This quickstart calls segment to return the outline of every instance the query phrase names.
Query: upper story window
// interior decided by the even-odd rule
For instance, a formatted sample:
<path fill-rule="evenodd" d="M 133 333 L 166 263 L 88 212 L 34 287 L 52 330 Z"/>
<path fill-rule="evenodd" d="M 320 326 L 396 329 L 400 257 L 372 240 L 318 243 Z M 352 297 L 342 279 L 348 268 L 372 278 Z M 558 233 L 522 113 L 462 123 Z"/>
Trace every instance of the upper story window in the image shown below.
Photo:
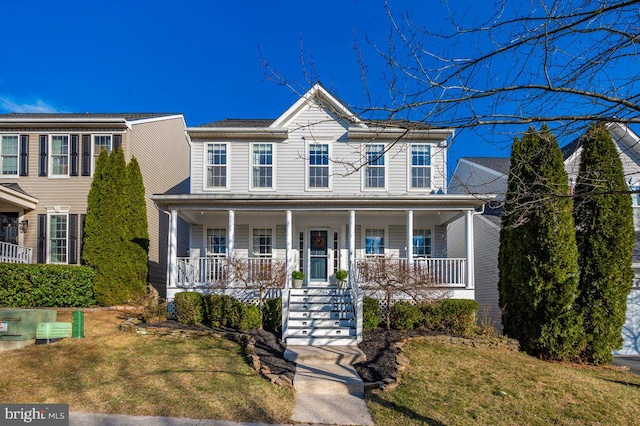
<path fill-rule="evenodd" d="M 252 232 L 252 249 L 253 257 L 272 257 L 273 245 L 273 230 L 270 228 L 254 228 Z"/>
<path fill-rule="evenodd" d="M 430 257 L 432 254 L 431 229 L 413 229 L 413 255 L 416 257 Z"/>
<path fill-rule="evenodd" d="M 226 228 L 208 228 L 207 231 L 206 241 L 207 247 L 207 255 L 213 255 L 224 254 L 226 253 L 227 239 L 227 235 Z"/>
<path fill-rule="evenodd" d="M 253 144 L 252 167 L 252 188 L 273 188 L 273 144 Z"/>
<path fill-rule="evenodd" d="M 640 231 L 640 183 L 638 183 L 629 186 L 630 191 L 632 191 L 631 195 L 633 211 L 634 221 L 634 226 L 636 231 Z"/>
<path fill-rule="evenodd" d="M 50 176 L 69 176 L 69 135 L 52 135 L 50 139 Z"/>
<path fill-rule="evenodd" d="M 365 229 L 365 254 L 371 256 L 380 255 L 384 255 L 385 251 L 385 229 Z"/>
<path fill-rule="evenodd" d="M 221 143 L 213 143 L 207 145 L 207 177 L 206 186 L 209 188 L 227 188 L 227 144 Z"/>
<path fill-rule="evenodd" d="M 364 184 L 365 188 L 380 188 L 384 189 L 386 184 L 385 181 L 385 152 L 384 145 L 380 144 L 371 144 L 366 146 L 366 155 L 365 182 Z"/>
<path fill-rule="evenodd" d="M 1 175 L 6 176 L 18 176 L 18 169 L 19 139 L 17 135 L 2 135 L 0 138 Z"/>
<path fill-rule="evenodd" d="M 329 188 L 329 144 L 311 144 L 309 148 L 309 159 L 308 188 Z"/>
<path fill-rule="evenodd" d="M 93 135 L 93 170 L 95 170 L 95 163 L 102 150 L 106 150 L 107 154 L 110 154 L 112 150 L 112 135 Z"/>
<path fill-rule="evenodd" d="M 430 188 L 431 184 L 431 146 L 428 144 L 411 144 L 411 182 L 410 187 L 413 189 L 419 189 Z"/>
<path fill-rule="evenodd" d="M 68 243 L 68 214 L 51 214 L 49 217 L 49 229 L 48 236 L 49 240 L 48 263 L 57 264 L 64 264 L 68 263 L 67 253 Z"/>

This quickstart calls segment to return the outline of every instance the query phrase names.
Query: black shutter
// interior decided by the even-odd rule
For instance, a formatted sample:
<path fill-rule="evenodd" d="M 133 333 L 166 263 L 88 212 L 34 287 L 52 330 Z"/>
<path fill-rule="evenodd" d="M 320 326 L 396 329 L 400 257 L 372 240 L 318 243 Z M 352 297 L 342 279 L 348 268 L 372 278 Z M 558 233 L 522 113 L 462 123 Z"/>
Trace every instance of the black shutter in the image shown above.
<path fill-rule="evenodd" d="M 20 135 L 20 155 L 19 172 L 20 176 L 28 176 L 28 153 L 29 139 L 29 135 Z"/>
<path fill-rule="evenodd" d="M 71 165 L 70 176 L 78 176 L 78 140 L 79 136 L 76 134 L 71 135 Z"/>
<path fill-rule="evenodd" d="M 47 223 L 47 214 L 38 214 L 37 231 L 37 263 L 46 263 Z"/>
<path fill-rule="evenodd" d="M 91 176 L 91 135 L 82 135 L 82 176 Z"/>
<path fill-rule="evenodd" d="M 68 248 L 68 264 L 78 264 L 78 214 L 69 214 L 68 219 L 68 241 L 69 245 Z"/>
<path fill-rule="evenodd" d="M 79 248 L 78 253 L 79 251 L 79 262 L 80 264 L 84 264 L 82 257 L 85 233 L 84 232 L 84 228 L 86 216 L 86 214 L 81 214 L 79 220 L 80 218 L 79 237 L 79 245 L 78 243 Z"/>
<path fill-rule="evenodd" d="M 48 135 L 39 135 L 39 146 L 40 150 L 39 163 L 39 176 L 47 176 L 47 172 L 48 158 L 47 154 L 48 144 Z"/>
<path fill-rule="evenodd" d="M 118 135 L 113 135 L 113 151 L 117 151 L 116 152 L 121 148 L 122 135 L 116 134 Z"/>

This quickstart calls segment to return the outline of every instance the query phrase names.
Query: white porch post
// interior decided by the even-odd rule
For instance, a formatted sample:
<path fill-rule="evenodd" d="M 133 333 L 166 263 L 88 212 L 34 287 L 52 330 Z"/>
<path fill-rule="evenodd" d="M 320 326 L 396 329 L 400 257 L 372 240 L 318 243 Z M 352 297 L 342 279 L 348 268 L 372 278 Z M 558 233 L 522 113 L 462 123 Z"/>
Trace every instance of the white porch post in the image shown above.
<path fill-rule="evenodd" d="M 349 282 L 352 283 L 355 279 L 356 270 L 355 251 L 355 211 L 351 210 L 349 213 L 349 233 L 348 237 L 349 245 L 349 251 L 348 255 L 349 257 Z"/>
<path fill-rule="evenodd" d="M 291 275 L 294 269 L 293 264 L 293 252 L 292 248 L 293 244 L 293 234 L 292 213 L 289 209 L 286 212 L 286 271 L 285 288 L 289 288 L 291 285 Z"/>
<path fill-rule="evenodd" d="M 228 240 L 227 245 L 228 245 L 227 249 L 228 253 L 227 253 L 229 258 L 232 258 L 234 254 L 235 242 L 235 210 L 228 210 Z"/>
<path fill-rule="evenodd" d="M 176 287 L 178 279 L 177 262 L 177 210 L 171 210 L 170 214 L 169 237 L 169 287 Z"/>
<path fill-rule="evenodd" d="M 466 223 L 465 230 L 466 258 L 466 289 L 474 289 L 474 241 L 473 218 L 473 210 L 468 210 L 465 214 Z"/>
<path fill-rule="evenodd" d="M 413 220 L 413 211 L 409 210 L 411 211 L 407 211 L 406 226 L 406 242 L 407 252 L 406 254 L 408 266 L 411 267 L 413 266 L 413 227 L 414 229 Z"/>

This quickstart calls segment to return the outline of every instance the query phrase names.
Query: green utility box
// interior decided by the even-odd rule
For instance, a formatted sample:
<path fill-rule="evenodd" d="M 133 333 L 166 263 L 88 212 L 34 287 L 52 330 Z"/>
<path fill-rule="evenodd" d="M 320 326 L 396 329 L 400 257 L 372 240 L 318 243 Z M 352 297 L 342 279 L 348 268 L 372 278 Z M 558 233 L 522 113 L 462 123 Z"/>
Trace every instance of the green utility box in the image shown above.
<path fill-rule="evenodd" d="M 17 341 L 32 340 L 36 338 L 36 330 L 39 323 L 44 322 L 55 322 L 57 317 L 57 312 L 53 309 L 0 309 L 0 341 Z"/>
<path fill-rule="evenodd" d="M 77 310 L 73 312 L 73 319 L 72 338 L 84 338 L 84 312 Z"/>
<path fill-rule="evenodd" d="M 72 324 L 68 322 L 43 322 L 38 324 L 36 334 L 36 339 L 58 339 L 70 337 L 72 332 Z"/>

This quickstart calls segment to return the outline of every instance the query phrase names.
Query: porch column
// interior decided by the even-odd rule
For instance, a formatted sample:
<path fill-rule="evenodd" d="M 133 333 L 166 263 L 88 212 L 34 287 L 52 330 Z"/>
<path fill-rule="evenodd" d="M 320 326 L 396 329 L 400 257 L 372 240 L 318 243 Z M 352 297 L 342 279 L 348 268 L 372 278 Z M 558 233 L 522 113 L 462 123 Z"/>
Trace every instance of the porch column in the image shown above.
<path fill-rule="evenodd" d="M 406 226 L 406 248 L 407 252 L 406 254 L 408 266 L 412 268 L 413 262 L 413 227 L 414 229 L 413 220 L 413 211 L 409 210 L 411 211 L 407 211 Z"/>
<path fill-rule="evenodd" d="M 292 216 L 292 212 L 288 209 L 286 212 L 286 271 L 285 288 L 289 288 L 291 285 L 291 276 L 293 269 L 293 252 L 292 248 L 293 244 L 293 235 Z"/>
<path fill-rule="evenodd" d="M 235 240 L 235 210 L 228 210 L 228 240 L 227 245 L 228 245 L 227 249 L 228 253 L 227 253 L 229 258 L 232 258 L 234 254 Z"/>
<path fill-rule="evenodd" d="M 352 283 L 355 279 L 356 268 L 355 249 L 355 211 L 351 210 L 349 213 L 349 233 L 348 237 L 349 241 L 349 282 Z"/>
<path fill-rule="evenodd" d="M 465 214 L 466 224 L 465 228 L 466 260 L 466 283 L 465 288 L 470 289 L 474 289 L 474 241 L 473 218 L 473 210 L 468 210 Z"/>
<path fill-rule="evenodd" d="M 169 287 L 176 287 L 178 279 L 177 260 L 177 210 L 171 210 L 170 214 L 169 237 Z"/>

